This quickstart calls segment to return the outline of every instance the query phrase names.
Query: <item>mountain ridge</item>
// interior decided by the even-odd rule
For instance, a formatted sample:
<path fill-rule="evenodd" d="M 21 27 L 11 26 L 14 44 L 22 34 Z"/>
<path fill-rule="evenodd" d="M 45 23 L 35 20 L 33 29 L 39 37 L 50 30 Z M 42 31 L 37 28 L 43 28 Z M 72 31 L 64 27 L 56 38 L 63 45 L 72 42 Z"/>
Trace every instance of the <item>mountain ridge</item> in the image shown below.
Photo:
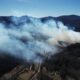
<path fill-rule="evenodd" d="M 40 20 L 41 21 L 41 23 L 45 24 L 47 21 L 51 21 L 52 20 L 53 21 L 59 22 L 59 21 L 62 22 L 64 25 L 68 26 L 68 28 L 70 28 L 70 29 L 72 28 L 72 29 L 74 29 L 75 31 L 80 31 L 80 28 L 79 25 L 80 25 L 80 16 L 77 15 L 63 15 L 64 16 L 52 17 L 53 16 L 41 17 L 41 18 L 31 17 L 31 16 L 21 16 L 21 17 L 16 17 L 16 16 L 0 16 L 0 23 L 5 23 L 6 25 L 13 24 L 13 25 L 19 26 L 19 25 L 24 25 L 25 23 L 34 23 L 34 22 L 32 22 L 32 19 L 34 19 L 34 20 Z M 75 28 L 75 29 L 74 29 Z"/>

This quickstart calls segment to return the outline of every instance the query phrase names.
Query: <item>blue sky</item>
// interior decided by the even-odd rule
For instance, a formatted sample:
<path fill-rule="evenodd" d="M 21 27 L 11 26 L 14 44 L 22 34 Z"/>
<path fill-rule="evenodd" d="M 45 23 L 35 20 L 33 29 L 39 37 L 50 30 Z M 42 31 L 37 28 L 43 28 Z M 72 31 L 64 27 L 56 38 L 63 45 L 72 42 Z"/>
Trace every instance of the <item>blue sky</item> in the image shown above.
<path fill-rule="evenodd" d="M 3 16 L 8 15 L 6 16 L 11 15 L 15 15 L 19 16 L 23 15 L 27 15 L 35 17 L 51 16 L 56 16 L 65 15 L 69 15 L 73 14 L 80 15 L 80 0 L 0 0 L 0 15 Z"/>

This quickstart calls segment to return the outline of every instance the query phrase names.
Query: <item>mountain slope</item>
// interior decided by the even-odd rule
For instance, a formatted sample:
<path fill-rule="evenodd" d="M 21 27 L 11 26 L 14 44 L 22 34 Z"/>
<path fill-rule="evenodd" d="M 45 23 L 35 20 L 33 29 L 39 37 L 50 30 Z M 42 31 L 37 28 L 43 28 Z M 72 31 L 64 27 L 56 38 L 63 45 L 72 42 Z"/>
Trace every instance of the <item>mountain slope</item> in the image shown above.
<path fill-rule="evenodd" d="M 32 64 L 33 63 L 38 64 L 42 64 L 47 59 L 49 59 L 57 53 L 59 53 L 65 50 L 66 47 L 72 44 L 80 43 L 80 27 L 79 29 L 80 21 L 80 16 L 72 15 L 69 16 L 52 17 L 48 16 L 50 17 L 37 18 L 28 16 L 17 17 L 13 16 L 1 16 L 0 19 L 0 56 L 5 56 L 4 58 L 1 58 L 1 72 L 4 72 L 0 74 L 0 75 L 4 73 L 8 70 L 10 70 L 17 65 L 20 64 L 25 63 L 23 62 L 28 63 L 27 62 Z M 6 65 L 9 65 L 10 63 L 10 66 L 5 68 Z M 17 62 L 19 59 L 19 61 L 21 60 L 22 62 Z M 9 57 L 9 60 L 6 58 Z M 2 69 L 2 67 L 4 68 L 6 69 Z M 9 56 L 6 56 L 7 54 Z M 14 62 L 13 60 L 14 58 Z M 3 62 L 3 66 L 2 64 Z"/>

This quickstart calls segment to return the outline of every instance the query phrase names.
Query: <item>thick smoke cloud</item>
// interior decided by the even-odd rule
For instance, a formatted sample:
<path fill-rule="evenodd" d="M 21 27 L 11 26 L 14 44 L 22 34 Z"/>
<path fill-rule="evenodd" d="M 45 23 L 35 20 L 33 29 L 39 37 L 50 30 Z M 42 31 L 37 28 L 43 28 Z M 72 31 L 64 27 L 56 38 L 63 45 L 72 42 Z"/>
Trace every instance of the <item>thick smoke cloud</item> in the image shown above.
<path fill-rule="evenodd" d="M 4 51 L 8 53 L 9 51 L 9 55 L 12 55 L 18 58 L 25 59 L 23 60 L 37 62 L 42 62 L 45 58 L 46 57 L 51 57 L 49 56 L 53 55 L 59 51 L 61 51 L 65 47 L 70 44 L 77 43 L 79 43 L 80 42 L 80 38 L 79 37 L 80 33 L 78 32 L 76 32 L 72 30 L 70 30 L 60 22 L 58 22 L 59 29 L 57 26 L 55 21 L 53 20 L 48 21 L 45 23 L 43 23 L 39 20 L 41 19 L 31 18 L 30 17 L 31 23 L 25 23 L 22 25 L 20 26 L 12 25 L 11 24 L 9 28 L 6 28 L 4 24 L 1 23 L 0 26 L 0 51 L 4 52 Z M 16 18 L 12 18 L 17 25 L 18 23 L 18 19 Z M 21 20 L 24 22 L 26 21 Z M 63 47 L 62 49 L 60 48 Z"/>
<path fill-rule="evenodd" d="M 49 42 L 52 44 L 55 44 L 53 43 L 54 41 L 57 45 L 58 43 L 56 42 L 60 41 L 65 42 L 63 43 L 71 44 L 80 43 L 80 36 L 79 38 L 80 32 L 76 32 L 72 30 L 67 28 L 67 26 L 65 26 L 60 22 L 58 23 L 59 27 L 59 28 L 55 35 L 56 36 L 52 38 L 48 40 L 50 41 Z"/>

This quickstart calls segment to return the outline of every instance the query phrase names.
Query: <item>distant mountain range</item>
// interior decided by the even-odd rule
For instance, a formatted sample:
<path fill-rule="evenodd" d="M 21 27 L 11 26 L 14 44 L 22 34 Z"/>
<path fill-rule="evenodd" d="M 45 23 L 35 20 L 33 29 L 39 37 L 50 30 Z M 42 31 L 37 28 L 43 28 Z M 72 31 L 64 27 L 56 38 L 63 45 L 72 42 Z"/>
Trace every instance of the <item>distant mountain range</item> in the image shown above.
<path fill-rule="evenodd" d="M 56 24 L 59 20 L 61 22 L 68 27 L 68 28 L 73 29 L 76 31 L 80 31 L 80 16 L 74 15 L 63 15 L 65 16 L 54 17 L 50 16 L 46 17 L 38 18 L 27 16 L 18 17 L 14 16 L 0 16 L 0 23 L 2 23 L 6 25 L 8 25 L 12 24 L 16 26 L 25 25 L 23 24 L 29 23 L 33 23 L 32 19 L 33 20 L 35 20 L 34 22 L 35 24 L 36 20 L 39 21 L 42 23 L 47 23 L 47 21 L 53 21 L 51 20 L 56 21 Z"/>

